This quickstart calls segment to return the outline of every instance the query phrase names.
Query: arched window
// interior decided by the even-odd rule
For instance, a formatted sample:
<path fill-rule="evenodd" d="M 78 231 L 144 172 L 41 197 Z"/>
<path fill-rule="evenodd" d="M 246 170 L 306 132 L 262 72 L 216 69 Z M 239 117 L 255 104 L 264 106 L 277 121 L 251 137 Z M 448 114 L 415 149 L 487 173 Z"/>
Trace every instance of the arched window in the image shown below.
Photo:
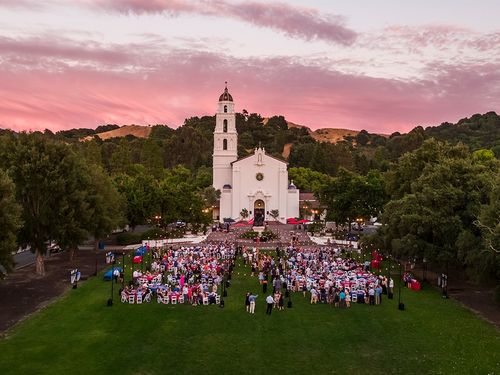
<path fill-rule="evenodd" d="M 224 105 L 224 113 L 227 113 L 227 105 Z"/>
<path fill-rule="evenodd" d="M 223 132 L 227 133 L 228 127 L 228 123 L 227 119 L 224 119 L 223 122 Z"/>
<path fill-rule="evenodd" d="M 227 144 L 227 139 L 224 139 L 223 142 L 223 150 L 227 150 L 227 146 L 228 142 Z"/>

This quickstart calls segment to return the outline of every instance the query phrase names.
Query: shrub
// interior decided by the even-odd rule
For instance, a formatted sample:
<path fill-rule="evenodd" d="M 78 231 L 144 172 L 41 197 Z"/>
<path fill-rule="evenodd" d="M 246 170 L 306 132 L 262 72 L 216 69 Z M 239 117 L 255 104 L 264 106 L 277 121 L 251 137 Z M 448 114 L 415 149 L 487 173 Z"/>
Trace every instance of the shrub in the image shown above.
<path fill-rule="evenodd" d="M 168 233 L 164 230 L 160 228 L 152 228 L 142 233 L 142 239 L 159 239 L 166 238 L 167 234 Z"/>
<path fill-rule="evenodd" d="M 268 241 L 269 240 L 273 240 L 278 238 L 278 236 L 275 232 L 268 230 L 266 230 L 262 232 L 261 237 L 266 237 Z"/>
<path fill-rule="evenodd" d="M 253 239 L 257 237 L 259 233 L 252 230 L 248 230 L 250 231 L 245 232 L 239 236 L 241 237 L 239 238 L 249 239 Z"/>
<path fill-rule="evenodd" d="M 140 233 L 133 233 L 125 232 L 117 235 L 117 244 L 122 246 L 141 243 L 142 237 Z"/>

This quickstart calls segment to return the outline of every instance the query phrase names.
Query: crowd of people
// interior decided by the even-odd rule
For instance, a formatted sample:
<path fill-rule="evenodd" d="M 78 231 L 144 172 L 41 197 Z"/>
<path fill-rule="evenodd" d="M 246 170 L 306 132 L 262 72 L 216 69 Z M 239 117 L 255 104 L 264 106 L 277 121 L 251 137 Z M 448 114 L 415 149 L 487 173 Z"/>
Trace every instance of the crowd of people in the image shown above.
<path fill-rule="evenodd" d="M 377 305 L 381 303 L 383 294 L 392 296 L 394 281 L 384 276 L 378 276 L 369 271 L 369 266 L 360 263 L 348 256 L 341 256 L 341 248 L 325 247 L 298 248 L 290 245 L 286 250 L 287 256 L 285 277 L 288 288 L 293 291 L 302 291 L 305 297 L 309 292 L 311 304 L 326 303 L 333 304 L 337 307 L 350 307 L 352 303 L 366 303 L 372 305 Z"/>
<path fill-rule="evenodd" d="M 290 245 L 283 250 L 276 246 L 276 251 L 261 251 L 256 247 L 243 247 L 241 254 L 244 264 L 251 269 L 251 276 L 258 278 L 267 307 L 266 313 L 270 315 L 273 309 L 283 312 L 286 299 L 288 307 L 292 306 L 291 292 L 300 293 L 313 305 L 323 303 L 338 307 L 350 308 L 353 303 L 375 305 L 381 304 L 385 294 L 391 299 L 395 282 L 391 279 L 371 272 L 369 262 L 360 263 L 350 256 L 350 251 L 337 246 L 304 246 L 296 239 L 291 237 Z M 132 281 L 122 292 L 122 302 L 137 303 L 150 302 L 155 298 L 158 303 L 187 303 L 195 305 L 221 304 L 220 286 L 225 273 L 231 274 L 237 252 L 235 241 L 221 241 L 216 243 L 165 249 L 152 249 L 152 261 L 146 272 L 134 271 Z M 245 298 L 246 311 L 250 314 L 254 314 L 258 293 L 247 292 Z"/>
<path fill-rule="evenodd" d="M 395 281 L 384 276 L 377 276 L 369 270 L 369 263 L 360 263 L 350 257 L 338 247 L 300 247 L 292 244 L 282 253 L 276 248 L 276 258 L 268 253 L 261 252 L 256 248 L 244 248 L 243 253 L 243 262 L 251 267 L 251 275 L 257 277 L 262 288 L 262 292 L 266 295 L 268 286 L 272 287 L 272 294 L 266 298 L 267 306 L 282 309 L 283 305 L 283 298 L 289 297 L 289 292 L 301 292 L 304 297 L 308 297 L 310 304 L 326 303 L 338 307 L 350 308 L 352 303 L 375 305 L 382 303 L 383 295 L 388 295 L 391 299 Z M 248 292 L 245 301 L 248 313 L 254 311 L 250 306 L 250 296 L 256 296 Z"/>
<path fill-rule="evenodd" d="M 152 261 L 148 270 L 144 273 L 138 270 L 133 271 L 133 278 L 129 285 L 121 291 L 122 302 L 135 303 L 150 302 L 154 296 L 158 303 L 168 304 L 187 303 L 194 305 L 220 304 L 219 286 L 223 280 L 224 273 L 232 271 L 236 249 L 233 243 L 221 242 L 217 244 L 209 244 L 201 246 L 184 246 L 179 248 L 159 249 L 152 249 Z"/>

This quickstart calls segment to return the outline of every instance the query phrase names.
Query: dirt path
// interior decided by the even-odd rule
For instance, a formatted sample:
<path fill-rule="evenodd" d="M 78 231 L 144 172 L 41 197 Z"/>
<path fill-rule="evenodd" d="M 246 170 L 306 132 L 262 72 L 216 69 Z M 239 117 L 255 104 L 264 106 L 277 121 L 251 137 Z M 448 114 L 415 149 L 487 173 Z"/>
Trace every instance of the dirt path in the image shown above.
<path fill-rule="evenodd" d="M 8 329 L 27 316 L 47 305 L 54 299 L 60 296 L 71 287 L 69 282 L 71 266 L 69 259 L 69 254 L 64 252 L 52 256 L 46 260 L 46 276 L 42 277 L 36 276 L 34 272 L 34 265 L 30 265 L 18 270 L 11 274 L 4 280 L 0 282 L 0 334 Z M 82 280 L 86 279 L 95 272 L 95 256 L 93 250 L 79 250 L 77 257 L 76 264 L 82 275 Z M 98 270 L 105 268 L 105 258 L 103 254 L 99 254 L 98 259 Z"/>

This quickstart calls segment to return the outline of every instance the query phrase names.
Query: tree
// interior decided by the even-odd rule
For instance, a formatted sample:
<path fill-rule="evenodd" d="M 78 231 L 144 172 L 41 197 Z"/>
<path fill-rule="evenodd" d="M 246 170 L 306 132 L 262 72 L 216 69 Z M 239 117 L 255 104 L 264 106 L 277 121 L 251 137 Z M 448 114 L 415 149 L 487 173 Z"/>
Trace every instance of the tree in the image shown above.
<path fill-rule="evenodd" d="M 36 273 L 42 276 L 45 272 L 44 259 L 43 257 L 47 250 L 47 241 L 54 240 L 60 242 L 70 230 L 75 230 L 84 227 L 84 223 L 79 221 L 76 214 L 72 214 L 72 204 L 76 198 L 81 196 L 81 160 L 68 145 L 52 140 L 48 140 L 41 135 L 36 133 L 31 134 L 21 133 L 11 146 L 8 163 L 10 164 L 9 173 L 15 183 L 17 200 L 21 204 L 23 225 L 19 234 L 20 243 L 29 245 L 36 255 Z M 71 217 L 70 223 L 65 223 L 67 214 Z"/>
<path fill-rule="evenodd" d="M 69 250 L 70 261 L 73 262 L 78 245 L 88 238 L 89 232 L 89 224 L 91 220 L 91 215 L 89 197 L 89 188 L 92 181 L 90 174 L 91 169 L 83 163 L 81 158 L 78 158 L 75 164 L 77 164 L 76 168 L 69 171 L 68 182 L 75 184 L 68 190 L 68 194 L 61 195 L 61 210 L 61 214 L 57 223 L 54 223 L 55 236 L 60 247 Z"/>
<path fill-rule="evenodd" d="M 138 169 L 136 174 L 132 176 L 121 174 L 115 176 L 114 181 L 116 188 L 124 197 L 126 204 L 126 217 L 128 222 L 132 228 L 140 224 L 146 223 L 152 216 L 158 212 L 159 204 L 162 192 L 158 190 L 158 185 L 154 178 L 143 169 Z M 165 216 L 164 212 L 161 212 L 162 217 Z"/>
<path fill-rule="evenodd" d="M 278 209 L 274 209 L 269 212 L 271 213 L 269 213 L 272 218 L 276 221 L 278 219 L 279 215 L 279 211 Z"/>
<path fill-rule="evenodd" d="M 318 196 L 322 205 L 326 207 L 327 211 L 326 219 L 335 221 L 338 224 L 343 224 L 347 222 L 350 230 L 352 221 L 359 217 L 364 217 L 377 216 L 380 212 L 387 199 L 384 188 L 383 177 L 376 171 L 372 171 L 365 177 L 341 168 L 338 173 L 338 177 L 334 178 L 318 192 Z"/>
<path fill-rule="evenodd" d="M 293 167 L 289 169 L 289 178 L 301 191 L 316 192 L 318 191 L 328 183 L 331 177 L 326 174 L 312 170 L 313 169 L 302 167 Z"/>
<path fill-rule="evenodd" d="M 220 198 L 221 194 L 220 190 L 216 189 L 212 186 L 208 186 L 202 190 L 202 197 L 206 208 L 216 206 Z"/>
<path fill-rule="evenodd" d="M 131 151 L 129 143 L 125 138 L 122 138 L 117 146 L 113 152 L 109 161 L 110 170 L 115 173 L 126 173 L 131 164 Z"/>
<path fill-rule="evenodd" d="M 153 139 L 148 139 L 143 143 L 140 157 L 141 163 L 145 166 L 148 171 L 156 177 L 160 177 L 163 170 L 164 161 L 163 160 L 163 150 L 158 141 Z"/>
<path fill-rule="evenodd" d="M 312 203 L 309 201 L 307 200 L 302 203 L 302 204 L 299 208 L 299 216 L 302 218 L 304 218 L 308 216 L 311 212 L 312 207 Z"/>
<path fill-rule="evenodd" d="M 245 208 L 243 208 L 240 213 L 240 215 L 242 218 L 242 219 L 246 220 L 248 218 L 249 214 L 248 210 Z"/>
<path fill-rule="evenodd" d="M 478 280 L 485 274 L 492 274 L 496 261 L 481 255 L 484 249 L 480 231 L 474 224 L 481 212 L 481 207 L 486 207 L 491 200 L 491 186 L 494 186 L 493 179 L 500 166 L 498 161 L 490 158 L 480 158 L 471 154 L 467 147 L 461 144 L 452 145 L 431 139 L 424 142 L 422 146 L 413 152 L 403 155 L 387 175 L 387 188 L 393 199 L 385 206 L 382 220 L 387 226 L 387 233 L 395 253 L 399 257 L 411 256 L 437 263 L 441 265 L 456 264 L 467 267 L 469 275 Z"/>
<path fill-rule="evenodd" d="M 95 246 L 95 251 L 97 251 L 98 242 L 103 237 L 116 229 L 124 226 L 126 222 L 125 214 L 126 210 L 126 205 L 125 198 L 119 192 L 111 179 L 102 168 L 92 168 L 90 171 L 90 182 L 87 195 L 88 209 L 90 213 L 87 224 L 88 231 L 94 236 Z"/>
<path fill-rule="evenodd" d="M 8 176 L 4 171 L 0 170 L 0 226 L 2 231 L 2 235 L 0 238 L 0 264 L 8 273 L 12 270 L 14 265 L 11 252 L 17 248 L 17 244 L 16 237 L 18 229 L 21 227 L 20 212 L 20 207 L 15 198 L 15 188 L 12 182 Z M 0 279 L 5 276 L 0 266 Z"/>

